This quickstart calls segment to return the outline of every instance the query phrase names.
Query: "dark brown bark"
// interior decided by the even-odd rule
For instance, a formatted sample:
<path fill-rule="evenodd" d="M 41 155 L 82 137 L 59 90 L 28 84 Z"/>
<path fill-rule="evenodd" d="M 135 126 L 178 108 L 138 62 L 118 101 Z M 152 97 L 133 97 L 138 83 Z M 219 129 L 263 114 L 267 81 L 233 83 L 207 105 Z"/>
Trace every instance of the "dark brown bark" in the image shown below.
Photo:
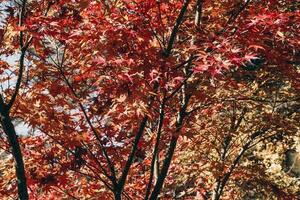
<path fill-rule="evenodd" d="M 179 28 L 183 21 L 185 13 L 189 4 L 190 0 L 185 0 L 180 12 L 177 18 L 171 34 L 167 47 L 164 53 L 166 58 L 167 57 L 170 55 L 173 48 L 174 42 L 175 44 L 175 39 L 179 30 Z"/>
<path fill-rule="evenodd" d="M 186 111 L 190 97 L 192 96 L 188 95 L 185 95 L 185 93 L 183 96 L 183 100 L 182 105 L 179 112 L 176 125 L 176 130 L 170 141 L 169 148 L 167 152 L 166 157 L 164 160 L 162 168 L 160 171 L 157 181 L 151 194 L 149 200 L 156 200 L 158 197 L 162 188 L 164 182 L 167 175 L 176 146 L 178 139 L 178 137 L 182 127 L 184 119 L 186 116 Z M 185 90 L 185 88 L 182 89 Z"/>
<path fill-rule="evenodd" d="M 18 191 L 19 199 L 24 200 L 25 200 L 29 199 L 28 195 L 26 179 L 24 164 L 20 146 L 19 144 L 18 137 L 11 119 L 8 113 L 6 112 L 2 112 L 1 115 L 1 124 L 4 131 L 7 136 L 9 142 L 10 148 L 11 146 L 13 156 L 15 161 L 15 167 L 17 180 L 18 186 Z"/>
<path fill-rule="evenodd" d="M 20 89 L 24 70 L 25 66 L 24 65 L 25 55 L 29 45 L 32 41 L 32 37 L 25 41 L 24 40 L 24 35 L 23 31 L 20 31 L 19 40 L 21 54 L 19 60 L 19 70 L 14 92 L 6 105 L 5 101 L 1 95 L 0 98 L 0 106 L 1 120 L 0 118 L 2 128 L 6 135 L 9 143 L 10 148 L 11 148 L 15 163 L 15 168 L 17 180 L 18 190 L 19 199 L 24 200 L 29 199 L 27 187 L 26 177 L 24 165 L 23 158 L 20 146 L 16 132 L 10 116 L 10 110 L 14 104 Z M 25 18 L 26 9 L 26 5 L 27 1 L 23 0 L 20 7 L 19 16 L 19 26 L 22 26 Z"/>
<path fill-rule="evenodd" d="M 151 189 L 153 180 L 154 177 L 154 182 L 156 185 L 156 181 L 158 177 L 159 169 L 159 160 L 158 162 L 159 156 L 158 158 L 159 150 L 159 146 L 163 124 L 165 112 L 164 109 L 165 105 L 165 101 L 164 100 L 160 107 L 160 111 L 158 128 L 157 132 L 156 141 L 152 157 L 151 163 L 151 167 L 149 181 L 146 190 L 145 200 L 147 200 L 150 194 Z"/>

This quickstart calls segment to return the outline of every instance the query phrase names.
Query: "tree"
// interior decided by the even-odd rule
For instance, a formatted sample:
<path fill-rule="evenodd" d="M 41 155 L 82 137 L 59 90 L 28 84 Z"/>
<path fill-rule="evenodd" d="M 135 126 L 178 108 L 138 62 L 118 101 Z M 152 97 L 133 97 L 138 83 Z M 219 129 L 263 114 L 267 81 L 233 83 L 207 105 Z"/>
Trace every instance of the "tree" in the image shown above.
<path fill-rule="evenodd" d="M 11 149 L 11 152 L 14 158 L 16 175 L 18 183 L 18 192 L 19 198 L 24 200 L 28 199 L 27 185 L 26 181 L 26 177 L 24 167 L 23 158 L 18 138 L 11 117 L 11 109 L 15 102 L 21 86 L 24 69 L 25 55 L 27 51 L 29 44 L 31 43 L 32 37 L 27 37 L 22 29 L 26 16 L 26 0 L 24 0 L 17 6 L 18 14 L 16 17 L 18 20 L 16 24 L 15 23 L 15 28 L 19 27 L 19 31 L 15 29 L 15 33 L 10 33 L 16 36 L 16 31 L 18 31 L 18 42 L 13 42 L 6 46 L 5 43 L 13 38 L 8 38 L 8 41 L 3 40 L 5 36 L 5 31 L 8 30 L 1 29 L 0 33 L 1 43 L 4 43 L 4 47 L 0 52 L 9 56 L 11 48 L 15 48 L 20 51 L 19 60 L 17 70 L 15 67 L 11 68 L 5 61 L 0 61 L 1 67 L 1 74 L 8 74 L 8 76 L 5 75 L 2 79 L 3 81 L 9 81 L 12 76 L 16 73 L 17 80 L 14 89 L 10 88 L 10 84 L 8 82 L 8 86 L 2 94 L 0 94 L 0 102 L 1 126 L 3 130 L 7 137 L 8 142 Z"/>
<path fill-rule="evenodd" d="M 230 73 L 230 79 L 215 82 L 214 99 L 201 105 L 196 120 L 196 125 L 182 141 L 178 151 L 178 159 L 174 164 L 174 168 L 170 173 L 174 173 L 175 181 L 167 188 L 176 188 L 175 183 L 179 185 L 178 189 L 174 195 L 193 195 L 197 193 L 205 198 L 213 197 L 218 200 L 223 193 L 223 198 L 243 199 L 246 195 L 242 191 L 249 195 L 253 190 L 262 194 L 262 199 L 270 199 L 282 197 L 293 199 L 297 194 L 297 190 L 291 185 L 281 183 L 290 180 L 282 170 L 282 165 L 284 153 L 287 149 L 292 148 L 292 144 L 297 142 L 299 126 L 298 119 L 298 91 L 291 87 L 288 81 L 278 87 L 278 84 L 267 88 L 257 83 L 263 80 L 282 80 L 282 73 L 272 73 L 266 72 L 269 66 L 264 65 L 259 72 L 250 72 L 256 77 L 252 80 L 238 80 L 241 85 L 237 88 L 229 83 L 236 77 Z M 175 174 L 180 168 L 184 171 L 185 177 Z M 196 180 L 192 177 L 201 177 Z M 253 199 L 259 196 L 252 196 Z M 244 69 L 240 69 L 243 74 Z M 294 179 L 294 184 L 298 184 Z"/>
<path fill-rule="evenodd" d="M 6 15 L 1 34 L 5 45 L 1 54 L 16 55 L 12 49 L 21 45 L 20 72 L 15 91 L 5 87 L 2 92 L 6 99 L 11 96 L 14 101 L 2 101 L 1 109 L 10 104 L 10 118 L 21 120 L 31 127 L 33 133 L 20 138 L 27 176 L 30 198 L 52 198 L 65 197 L 79 199 L 94 197 L 121 199 L 157 199 L 160 195 L 167 198 L 174 167 L 171 163 L 178 144 L 181 153 L 185 152 L 184 148 L 188 143 L 181 138 L 194 137 L 199 141 L 195 147 L 209 152 L 212 148 L 225 152 L 219 156 L 211 152 L 214 162 L 209 160 L 211 167 L 215 162 L 212 191 L 214 199 L 219 199 L 246 151 L 265 136 L 277 133 L 287 121 L 292 122 L 291 127 L 298 129 L 294 115 L 286 115 L 277 107 L 277 98 L 283 101 L 279 90 L 284 82 L 289 89 L 284 89 L 282 96 L 295 94 L 291 101 L 298 102 L 299 72 L 296 66 L 298 55 L 297 35 L 299 15 L 294 1 L 201 1 L 151 1 L 102 1 L 70 0 L 54 1 L 32 0 L 27 2 L 23 0 L 10 5 L 3 5 Z M 5 72 L 16 70 L 2 58 L 3 83 L 11 79 Z M 26 183 L 18 187 L 20 199 L 26 199 L 25 193 Z M 13 122 L 2 121 L 3 132 L 8 123 L 13 130 Z M 232 148 L 234 152 L 225 163 L 226 152 Z M 237 138 L 238 145 L 230 147 L 233 138 Z M 15 13 L 19 5 L 22 11 L 18 18 Z M 274 104 L 270 113 L 270 98 Z M 246 136 L 250 139 L 245 141 L 238 139 Z M 16 169 L 24 164 L 21 159 Z M 263 124 L 271 119 L 275 123 Z M 214 138 L 220 143 L 210 143 Z M 235 152 L 242 146 L 241 154 Z M 10 193 L 4 189 L 4 196 Z M 211 186 L 207 183 L 205 190 Z M 28 66 L 23 65 L 26 59 Z M 253 115 L 259 117 L 254 120 Z M 20 148 L 18 154 L 22 156 Z"/>

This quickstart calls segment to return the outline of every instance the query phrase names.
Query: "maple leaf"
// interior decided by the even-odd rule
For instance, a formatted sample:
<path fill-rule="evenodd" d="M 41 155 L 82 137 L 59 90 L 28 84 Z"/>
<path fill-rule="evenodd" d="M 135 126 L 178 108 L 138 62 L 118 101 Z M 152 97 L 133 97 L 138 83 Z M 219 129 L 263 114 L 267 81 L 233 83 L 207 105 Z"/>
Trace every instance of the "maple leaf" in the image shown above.
<path fill-rule="evenodd" d="M 193 68 L 193 69 L 195 73 L 201 73 L 208 70 L 210 66 L 211 65 L 205 64 L 200 64 L 196 66 Z"/>
<path fill-rule="evenodd" d="M 97 64 L 101 65 L 107 62 L 106 61 L 103 57 L 98 57 L 94 59 L 93 62 L 95 62 Z"/>

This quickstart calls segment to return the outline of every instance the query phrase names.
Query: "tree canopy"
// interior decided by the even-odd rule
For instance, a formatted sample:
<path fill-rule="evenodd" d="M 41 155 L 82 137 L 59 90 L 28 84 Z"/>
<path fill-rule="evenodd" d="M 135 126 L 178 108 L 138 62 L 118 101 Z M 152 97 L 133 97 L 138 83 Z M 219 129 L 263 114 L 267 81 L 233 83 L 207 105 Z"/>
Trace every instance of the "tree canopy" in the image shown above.
<path fill-rule="evenodd" d="M 142 0 L 1 0 L 0 13 L 0 112 L 1 116 L 0 145 L 0 199 L 7 199 L 142 199 L 146 200 L 165 199 L 296 199 L 300 197 L 299 167 L 300 163 L 300 41 L 300 4 L 294 0 Z"/>

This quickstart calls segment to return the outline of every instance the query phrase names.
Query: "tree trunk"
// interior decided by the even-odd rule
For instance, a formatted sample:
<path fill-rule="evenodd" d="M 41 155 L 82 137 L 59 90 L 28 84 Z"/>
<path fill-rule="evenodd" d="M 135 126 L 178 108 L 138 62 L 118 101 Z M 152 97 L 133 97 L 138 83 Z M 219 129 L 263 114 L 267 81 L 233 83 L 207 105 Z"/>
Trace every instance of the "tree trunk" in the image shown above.
<path fill-rule="evenodd" d="M 122 200 L 121 192 L 117 191 L 115 191 L 114 194 L 114 199 L 117 200 Z"/>
<path fill-rule="evenodd" d="M 171 163 L 172 158 L 176 147 L 177 141 L 177 137 L 172 136 L 170 144 L 168 151 L 167 156 L 164 162 L 162 169 L 158 178 L 155 186 L 154 187 L 153 191 L 149 199 L 150 200 L 157 200 L 160 193 L 161 187 L 162 189 L 163 184 L 168 172 L 169 167 Z"/>
<path fill-rule="evenodd" d="M 19 199 L 22 200 L 27 200 L 29 199 L 28 195 L 26 179 L 24 165 L 23 159 L 18 139 L 14 126 L 10 117 L 9 114 L 3 113 L 1 115 L 1 124 L 5 133 L 7 136 L 9 143 L 10 147 L 11 147 L 15 163 L 16 177 L 17 175 L 18 191 Z"/>

